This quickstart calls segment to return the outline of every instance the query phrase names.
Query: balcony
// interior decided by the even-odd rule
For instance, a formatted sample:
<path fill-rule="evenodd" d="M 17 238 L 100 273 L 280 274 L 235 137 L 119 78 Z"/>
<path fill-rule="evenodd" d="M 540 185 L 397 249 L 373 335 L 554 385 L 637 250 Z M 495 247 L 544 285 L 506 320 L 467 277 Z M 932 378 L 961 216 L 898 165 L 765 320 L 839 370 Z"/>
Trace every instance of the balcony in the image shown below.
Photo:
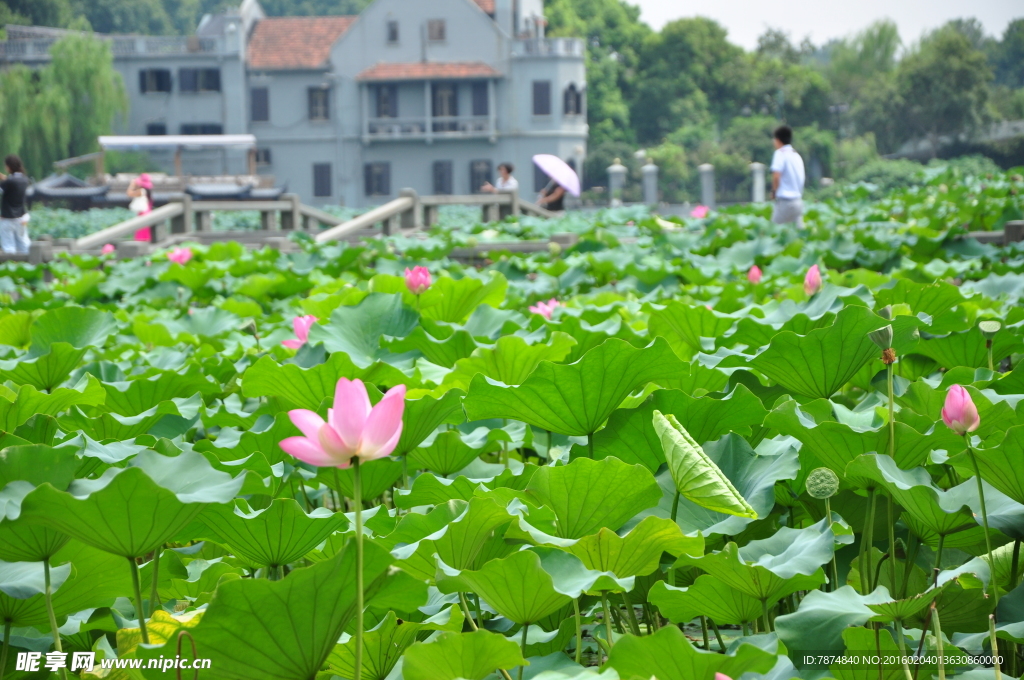
<path fill-rule="evenodd" d="M 512 41 L 512 58 L 558 57 L 568 57 L 583 58 L 585 54 L 585 45 L 583 40 L 579 38 L 529 38 Z"/>
<path fill-rule="evenodd" d="M 489 138 L 495 134 L 494 122 L 491 116 L 448 116 L 444 117 L 387 118 L 369 118 L 364 129 L 364 136 L 367 141 L 414 140 Z"/>
<path fill-rule="evenodd" d="M 238 51 L 228 49 L 223 38 L 215 37 L 181 36 L 95 36 L 110 43 L 114 59 L 135 56 L 154 56 L 200 54 L 208 55 L 233 53 Z M 69 32 L 63 32 L 58 35 L 43 35 L 10 40 L 0 42 L 0 62 L 41 62 L 51 60 L 50 49 L 54 43 Z"/>

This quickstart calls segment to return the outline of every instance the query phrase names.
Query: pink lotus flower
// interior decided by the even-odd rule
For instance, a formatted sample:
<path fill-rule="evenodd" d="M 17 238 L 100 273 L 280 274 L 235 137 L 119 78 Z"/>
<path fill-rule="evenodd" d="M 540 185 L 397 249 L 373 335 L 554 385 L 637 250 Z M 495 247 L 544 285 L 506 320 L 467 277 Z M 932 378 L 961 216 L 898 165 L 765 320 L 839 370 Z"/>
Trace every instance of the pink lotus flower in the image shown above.
<path fill-rule="evenodd" d="M 539 302 L 535 305 L 529 307 L 529 311 L 532 313 L 539 314 L 550 320 L 554 311 L 561 304 L 556 298 L 552 298 L 546 302 L 543 301 Z"/>
<path fill-rule="evenodd" d="M 117 250 L 114 245 L 108 243 L 103 246 L 101 250 L 101 254 L 108 255 L 113 253 Z"/>
<path fill-rule="evenodd" d="M 762 278 L 762 271 L 757 265 L 753 265 L 749 270 L 747 276 L 749 282 L 756 285 L 759 284 Z"/>
<path fill-rule="evenodd" d="M 280 442 L 281 448 L 295 458 L 318 467 L 348 468 L 355 457 L 362 463 L 388 456 L 397 446 L 403 427 L 402 421 L 406 385 L 398 385 L 390 389 L 376 406 L 371 406 L 363 381 L 341 378 L 337 383 L 333 408 L 329 408 L 326 422 L 313 411 L 302 409 L 289 411 L 289 417 L 305 436 L 288 438 Z"/>
<path fill-rule="evenodd" d="M 172 262 L 183 266 L 189 262 L 192 258 L 193 254 L 190 248 L 187 247 L 183 248 L 175 248 L 167 255 L 167 259 Z"/>
<path fill-rule="evenodd" d="M 953 385 L 949 390 L 941 413 L 943 421 L 951 430 L 960 435 L 975 431 L 980 426 L 980 418 L 977 408 L 969 394 L 961 385 Z"/>
<path fill-rule="evenodd" d="M 729 678 L 731 677 L 719 672 L 716 672 L 715 676 L 715 680 L 732 680 L 732 678 Z"/>
<path fill-rule="evenodd" d="M 318 319 L 312 315 L 305 315 L 303 316 L 296 316 L 293 320 L 293 326 L 296 338 L 282 341 L 282 345 L 290 349 L 298 349 L 307 342 L 309 331 Z"/>
<path fill-rule="evenodd" d="M 694 218 L 701 219 L 707 216 L 709 212 L 709 208 L 703 205 L 699 205 L 691 211 L 690 216 Z"/>
<path fill-rule="evenodd" d="M 416 295 L 420 295 L 430 287 L 432 282 L 431 275 L 427 268 L 422 266 L 417 266 L 412 269 L 406 268 L 404 274 L 405 278 L 405 282 L 409 291 Z"/>
<path fill-rule="evenodd" d="M 804 286 L 805 293 L 810 297 L 820 290 L 822 283 L 822 277 L 818 265 L 812 265 L 805 275 Z"/>

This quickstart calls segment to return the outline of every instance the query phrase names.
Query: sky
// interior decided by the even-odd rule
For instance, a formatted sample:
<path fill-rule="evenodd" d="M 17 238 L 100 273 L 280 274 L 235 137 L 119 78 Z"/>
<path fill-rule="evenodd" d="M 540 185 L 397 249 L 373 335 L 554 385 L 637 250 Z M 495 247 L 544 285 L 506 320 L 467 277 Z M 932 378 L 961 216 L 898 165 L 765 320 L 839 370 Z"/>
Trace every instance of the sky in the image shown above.
<path fill-rule="evenodd" d="M 789 33 L 792 41 L 797 44 L 807 35 L 816 44 L 855 33 L 878 19 L 889 18 L 897 23 L 904 45 L 916 41 L 921 35 L 953 18 L 972 16 L 980 20 L 988 34 L 1000 37 L 1011 19 L 1024 16 L 1024 4 L 1019 0 L 910 0 L 863 0 L 836 2 L 817 0 L 790 0 L 780 1 L 749 0 L 626 0 L 641 7 L 643 20 L 657 30 L 673 19 L 697 15 L 713 18 L 727 28 L 731 42 L 749 49 L 756 47 L 757 37 L 768 27 L 781 28 Z"/>

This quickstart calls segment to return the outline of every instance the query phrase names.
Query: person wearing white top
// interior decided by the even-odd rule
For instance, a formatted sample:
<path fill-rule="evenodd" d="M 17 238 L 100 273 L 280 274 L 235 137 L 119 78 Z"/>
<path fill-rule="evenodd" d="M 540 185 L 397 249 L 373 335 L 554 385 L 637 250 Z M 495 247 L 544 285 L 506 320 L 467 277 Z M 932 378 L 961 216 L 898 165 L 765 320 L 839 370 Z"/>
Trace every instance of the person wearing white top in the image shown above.
<path fill-rule="evenodd" d="M 514 168 L 511 163 L 503 163 L 498 166 L 499 177 L 494 185 L 487 181 L 481 188 L 482 191 L 490 193 L 503 192 L 514 192 L 518 190 L 518 182 L 512 175 Z"/>
<path fill-rule="evenodd" d="M 803 229 L 803 207 L 802 196 L 805 180 L 805 170 L 802 156 L 792 148 L 792 129 L 788 126 L 782 125 L 774 131 L 773 139 L 775 150 L 771 164 L 772 178 L 772 186 L 775 202 L 771 221 L 779 224 L 796 223 L 797 228 Z"/>

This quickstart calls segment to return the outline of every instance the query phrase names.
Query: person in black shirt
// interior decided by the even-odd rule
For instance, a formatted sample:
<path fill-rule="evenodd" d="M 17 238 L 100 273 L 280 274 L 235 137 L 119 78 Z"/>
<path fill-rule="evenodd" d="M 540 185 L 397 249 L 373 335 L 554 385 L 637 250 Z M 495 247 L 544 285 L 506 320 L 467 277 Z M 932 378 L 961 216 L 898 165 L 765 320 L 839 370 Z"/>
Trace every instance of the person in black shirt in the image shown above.
<path fill-rule="evenodd" d="M 540 193 L 540 197 L 537 202 L 539 206 L 543 207 L 551 211 L 559 212 L 564 210 L 564 203 L 565 189 L 553 180 L 551 180 Z"/>
<path fill-rule="evenodd" d="M 28 253 L 30 242 L 27 233 L 28 216 L 25 203 L 26 194 L 29 184 L 20 158 L 14 154 L 6 156 L 5 163 L 8 175 L 0 174 L 0 224 L 0 250 L 7 253 Z"/>

